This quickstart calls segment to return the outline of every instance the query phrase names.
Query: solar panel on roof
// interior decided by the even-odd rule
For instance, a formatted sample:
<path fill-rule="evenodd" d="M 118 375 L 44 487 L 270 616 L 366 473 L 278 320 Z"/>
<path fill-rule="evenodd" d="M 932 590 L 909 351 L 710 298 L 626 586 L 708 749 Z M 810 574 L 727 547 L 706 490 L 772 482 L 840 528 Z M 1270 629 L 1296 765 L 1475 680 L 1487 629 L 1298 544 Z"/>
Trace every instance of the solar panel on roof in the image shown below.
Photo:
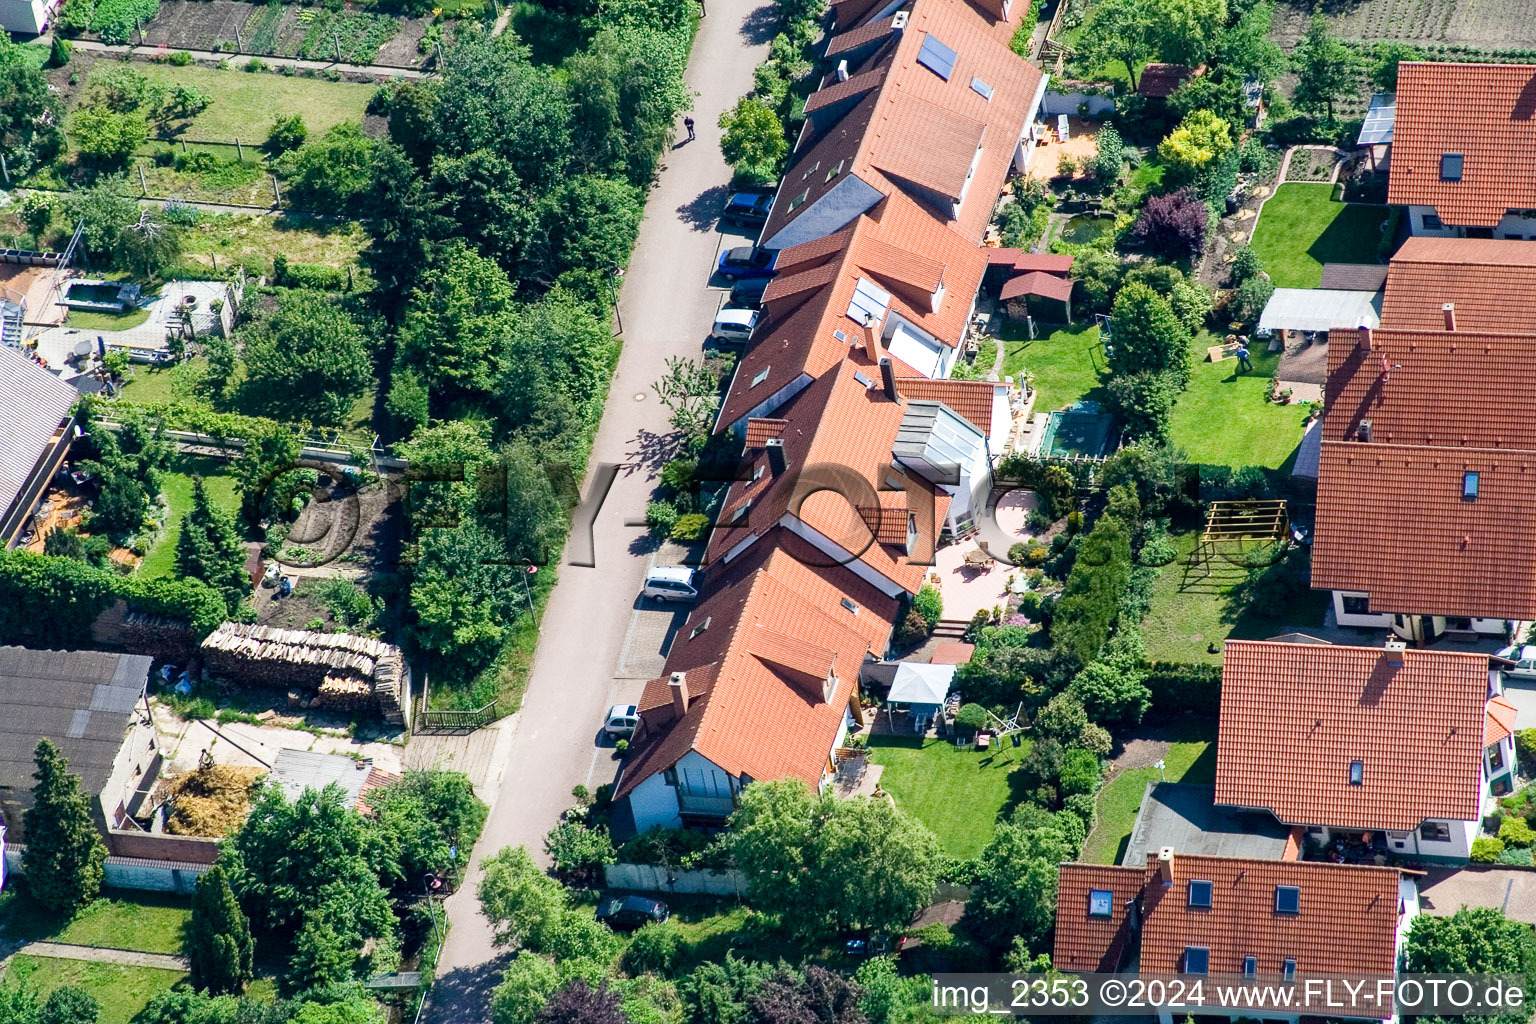
<path fill-rule="evenodd" d="M 930 34 L 926 34 L 917 58 L 918 62 L 932 71 L 947 82 L 953 73 L 957 56 L 956 52 Z"/>
<path fill-rule="evenodd" d="M 848 308 L 847 315 L 858 323 L 863 324 L 868 316 L 873 316 L 877 321 L 883 319 L 890 302 L 891 295 L 861 277 L 856 285 L 855 291 Z"/>
<path fill-rule="evenodd" d="M 1392 142 L 1395 122 L 1395 98 L 1387 94 L 1376 94 L 1373 98 L 1364 120 L 1357 142 L 1360 146 Z"/>

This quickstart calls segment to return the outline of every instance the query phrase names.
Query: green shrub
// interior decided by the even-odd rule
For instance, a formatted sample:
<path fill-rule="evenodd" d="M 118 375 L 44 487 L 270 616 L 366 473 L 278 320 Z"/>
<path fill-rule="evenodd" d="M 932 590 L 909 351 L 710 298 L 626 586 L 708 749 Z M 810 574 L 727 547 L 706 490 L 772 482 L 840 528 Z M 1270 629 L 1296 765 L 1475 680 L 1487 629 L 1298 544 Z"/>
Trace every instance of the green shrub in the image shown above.
<path fill-rule="evenodd" d="M 1504 842 L 1498 838 L 1483 836 L 1475 839 L 1472 846 L 1470 857 L 1471 861 L 1479 863 L 1495 863 L 1506 848 Z"/>
<path fill-rule="evenodd" d="M 50 48 L 49 63 L 55 67 L 61 67 L 68 64 L 72 55 L 72 45 L 70 41 L 58 35 L 54 35 Z"/>
<path fill-rule="evenodd" d="M 275 284 L 289 287 L 331 291 L 342 291 L 347 287 L 347 277 L 345 271 L 328 265 L 288 261 L 283 258 Z M 277 257 L 273 264 L 278 267 Z"/>
<path fill-rule="evenodd" d="M 1173 714 L 1182 712 L 1209 713 L 1220 706 L 1221 669 L 1220 665 L 1165 662 L 1153 662 L 1147 668 L 1145 684 L 1151 693 L 1151 714 Z"/>
<path fill-rule="evenodd" d="M 930 630 L 936 626 L 942 617 L 943 604 L 941 595 L 938 589 L 930 585 L 923 585 L 913 600 L 913 608 L 921 614 Z"/>
<path fill-rule="evenodd" d="M 1504 820 L 1500 826 L 1498 838 L 1508 847 L 1529 847 L 1536 839 L 1536 833 L 1523 818 L 1511 817 Z"/>
<path fill-rule="evenodd" d="M 1530 848 L 1507 848 L 1498 855 L 1496 863 L 1511 866 L 1533 866 L 1533 854 Z"/>
<path fill-rule="evenodd" d="M 968 703 L 961 707 L 956 715 L 955 721 L 956 727 L 972 732 L 978 732 L 987 725 L 988 715 L 985 709 L 981 705 L 974 703 Z"/>
<path fill-rule="evenodd" d="M 167 63 L 177 67 L 187 66 L 192 63 L 192 55 L 187 50 L 180 50 L 169 55 L 166 59 Z"/>
<path fill-rule="evenodd" d="M 623 957 L 623 966 L 632 976 L 646 973 L 669 974 L 675 969 L 682 955 L 684 944 L 682 934 L 675 924 L 666 922 L 648 924 L 635 932 Z"/>
<path fill-rule="evenodd" d="M 1519 730 L 1515 733 L 1514 742 L 1520 773 L 1528 778 L 1536 774 L 1536 728 Z"/>
<path fill-rule="evenodd" d="M 1060 773 L 1059 790 L 1063 797 L 1082 794 L 1091 795 L 1097 791 L 1102 777 L 1102 771 L 1098 757 L 1089 751 L 1080 749 L 1071 749 L 1066 752 Z"/>
<path fill-rule="evenodd" d="M 660 501 L 652 501 L 647 505 L 646 520 L 653 533 L 658 536 L 669 536 L 679 517 L 677 510 L 670 502 Z"/>
<path fill-rule="evenodd" d="M 701 513 L 690 513 L 679 517 L 672 527 L 670 533 L 670 538 L 677 541 L 690 542 L 699 539 L 709 527 L 709 520 L 707 516 Z"/>

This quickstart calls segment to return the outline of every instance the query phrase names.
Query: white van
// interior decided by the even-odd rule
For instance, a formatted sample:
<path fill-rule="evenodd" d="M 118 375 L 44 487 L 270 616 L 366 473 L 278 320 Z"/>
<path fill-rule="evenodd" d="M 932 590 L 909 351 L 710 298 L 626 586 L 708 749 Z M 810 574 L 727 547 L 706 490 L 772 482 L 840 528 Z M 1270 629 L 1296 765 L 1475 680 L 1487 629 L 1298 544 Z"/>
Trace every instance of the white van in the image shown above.
<path fill-rule="evenodd" d="M 725 308 L 718 311 L 710 336 L 711 340 L 726 343 L 747 344 L 757 324 L 760 315 L 759 311 L 749 309 Z"/>
<path fill-rule="evenodd" d="M 642 592 L 643 597 L 664 601 L 695 601 L 699 593 L 693 581 L 694 569 L 680 566 L 672 567 L 654 567 L 647 573 Z"/>

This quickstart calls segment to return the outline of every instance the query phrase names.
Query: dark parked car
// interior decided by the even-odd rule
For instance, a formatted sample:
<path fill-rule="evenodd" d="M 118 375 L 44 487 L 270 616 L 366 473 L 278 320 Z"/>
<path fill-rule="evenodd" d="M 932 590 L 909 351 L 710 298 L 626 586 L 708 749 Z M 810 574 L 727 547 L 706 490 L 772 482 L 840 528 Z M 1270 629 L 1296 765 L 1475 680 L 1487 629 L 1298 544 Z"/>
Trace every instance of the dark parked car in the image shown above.
<path fill-rule="evenodd" d="M 735 283 L 730 292 L 729 305 L 734 307 L 757 310 L 761 307 L 763 295 L 771 279 L 764 277 L 755 277 L 741 280 Z"/>
<path fill-rule="evenodd" d="M 723 221 L 749 227 L 760 227 L 768 220 L 773 204 L 773 196 L 770 194 L 745 192 L 732 194 L 727 201 L 722 217 Z"/>
<path fill-rule="evenodd" d="M 721 254 L 718 264 L 718 273 L 731 281 L 757 277 L 766 278 L 774 275 L 773 265 L 776 259 L 776 251 L 760 249 L 750 246 L 740 246 L 726 250 Z"/>
<path fill-rule="evenodd" d="M 596 909 L 596 919 L 614 929 L 622 931 L 633 931 L 649 923 L 662 923 L 669 919 L 669 911 L 666 904 L 660 901 L 635 895 L 603 899 Z"/>

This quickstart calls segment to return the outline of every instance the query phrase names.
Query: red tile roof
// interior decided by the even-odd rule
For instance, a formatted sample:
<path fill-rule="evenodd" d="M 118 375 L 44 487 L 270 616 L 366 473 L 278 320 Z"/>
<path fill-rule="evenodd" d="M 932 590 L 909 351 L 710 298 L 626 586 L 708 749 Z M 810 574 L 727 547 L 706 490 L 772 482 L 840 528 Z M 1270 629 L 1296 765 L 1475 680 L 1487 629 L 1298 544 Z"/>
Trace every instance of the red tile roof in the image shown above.
<path fill-rule="evenodd" d="M 1321 278 L 1318 288 L 1326 290 L 1364 291 L 1370 292 L 1381 291 L 1388 272 L 1388 267 L 1377 264 L 1324 263 Z M 1404 326 L 1394 323 L 1389 326 Z"/>
<path fill-rule="evenodd" d="M 1129 940 L 1128 900 L 1140 902 L 1139 971 L 1150 974 L 1180 972 L 1186 947 L 1208 948 L 1210 974 L 1242 975 L 1245 956 L 1255 956 L 1259 975 L 1279 975 L 1286 959 L 1294 959 L 1298 974 L 1392 974 L 1395 967 L 1400 907 L 1397 869 L 1312 862 L 1293 862 L 1177 854 L 1169 867 L 1170 882 L 1164 884 L 1153 856 L 1146 867 L 1105 867 L 1073 863 L 1060 866 L 1054 954 L 1056 969 L 1075 971 L 1112 970 Z M 1188 882 L 1193 879 L 1212 882 L 1212 904 L 1208 909 L 1188 907 Z M 1299 889 L 1299 914 L 1276 913 L 1275 887 L 1293 886 Z M 1089 892 L 1097 888 L 1112 893 L 1110 917 L 1098 918 L 1088 915 Z"/>
<path fill-rule="evenodd" d="M 1528 337 L 1464 332 L 1383 330 L 1372 331 L 1371 352 L 1361 349 L 1358 330 L 1336 330 L 1329 333 L 1326 405 L 1323 432 L 1324 440 L 1356 440 L 1364 420 L 1370 420 L 1372 441 L 1395 445 L 1419 445 L 1536 451 L 1536 344 Z"/>
<path fill-rule="evenodd" d="M 1015 270 L 1022 273 L 1037 271 L 1060 275 L 1064 275 L 1069 272 L 1074 260 L 1074 256 L 1049 253 L 1030 253 L 1013 248 L 988 247 L 984 249 L 991 266 L 1010 266 Z"/>
<path fill-rule="evenodd" d="M 834 35 L 830 38 L 824 56 L 830 58 L 845 52 L 884 38 L 891 33 L 893 25 L 893 15 L 868 22 L 861 26 Z"/>
<path fill-rule="evenodd" d="M 854 75 L 845 80 L 828 85 L 818 90 L 807 99 L 804 110 L 808 116 L 821 109 L 854 97 L 863 95 L 879 87 L 886 77 L 886 68 L 878 67 L 869 71 Z"/>
<path fill-rule="evenodd" d="M 1004 301 L 1033 295 L 1065 302 L 1070 300 L 1073 288 L 1073 281 L 1044 272 L 1036 271 L 1014 277 L 1005 283 L 999 293 L 999 298 Z"/>
<path fill-rule="evenodd" d="M 781 436 L 787 421 L 773 418 L 753 418 L 748 421 L 744 448 L 748 450 L 763 448 L 769 439 L 777 438 Z"/>
<path fill-rule="evenodd" d="M 986 124 L 946 106 L 913 97 L 892 110 L 882 128 L 881 144 L 872 156 L 873 165 L 888 174 L 903 178 L 953 200 L 959 199 L 986 132 Z"/>
<path fill-rule="evenodd" d="M 1381 314 L 1382 326 L 1405 330 L 1444 331 L 1443 304 L 1453 303 L 1457 331 L 1536 334 L 1536 245 L 1522 240 L 1411 237 L 1404 242 L 1389 264 Z"/>
<path fill-rule="evenodd" d="M 783 433 L 785 460 L 794 471 L 777 477 L 766 469 L 758 480 L 732 483 L 709 546 L 709 559 L 718 560 L 749 535 L 756 534 L 764 544 L 787 513 L 794 513 L 802 523 L 854 554 L 868 567 L 912 594 L 921 586 L 927 567 L 913 563 L 903 549 L 876 541 L 883 519 L 858 510 L 875 507 L 892 463 L 892 444 L 905 412 L 906 400 L 891 403 L 878 386 L 868 387 L 855 376 L 868 368 L 852 355 L 801 392 L 777 414 L 789 422 Z M 847 486 L 867 490 L 844 498 L 825 489 L 802 495 L 798 470 L 814 465 L 837 465 L 848 472 Z M 925 503 L 914 509 L 920 536 L 935 538 L 947 501 L 936 497 L 931 514 Z M 933 486 L 919 479 L 916 487 L 933 494 Z M 740 518 L 733 518 L 736 508 L 746 508 Z M 877 375 L 865 377 L 874 385 Z M 766 467 L 766 454 L 758 459 Z"/>
<path fill-rule="evenodd" d="M 1404 62 L 1399 67 L 1388 203 L 1432 206 L 1446 225 L 1493 227 L 1509 209 L 1536 207 L 1536 163 L 1529 156 L 1536 147 L 1536 67 L 1526 65 Z M 1447 153 L 1464 156 L 1460 181 L 1441 180 L 1441 157 Z"/>
<path fill-rule="evenodd" d="M 670 767 L 692 749 L 731 775 L 759 779 L 798 778 L 814 786 L 824 774 L 869 645 L 846 610 L 821 608 L 764 569 L 698 605 L 678 634 L 666 663 L 668 674 L 648 682 L 641 702 L 642 726 L 614 797 L 621 798 L 646 778 Z M 671 672 L 685 672 L 691 699 L 685 716 L 674 715 L 669 682 Z M 836 678 L 829 696 L 825 690 L 829 675 Z"/>
<path fill-rule="evenodd" d="M 1493 745 L 1514 734 L 1518 710 L 1499 697 L 1493 697 L 1487 703 L 1483 743 L 1485 747 Z"/>
<path fill-rule="evenodd" d="M 1324 441 L 1321 446 L 1311 580 L 1313 588 L 1367 592 L 1372 611 L 1514 619 L 1536 618 L 1536 453 Z M 1476 501 L 1461 500 L 1465 472 L 1479 472 L 1479 492 Z"/>
<path fill-rule="evenodd" d="M 1383 648 L 1229 640 L 1224 650 L 1215 798 L 1218 804 L 1272 810 L 1283 824 L 1368 829 L 1412 830 L 1428 818 L 1473 820 L 1478 817 L 1482 787 L 1483 720 L 1488 693 L 1489 657 L 1468 652 L 1412 649 L 1401 653 L 1403 664 L 1394 668 Z M 1351 765 L 1361 762 L 1361 783 L 1350 784 Z"/>
<path fill-rule="evenodd" d="M 947 379 L 937 380 L 919 376 L 913 377 L 902 376 L 897 379 L 898 392 L 910 400 L 939 401 L 973 425 L 985 436 L 991 437 L 995 432 L 993 421 L 993 404 L 995 392 L 1000 385 L 988 381 Z M 1008 425 L 995 425 L 1004 428 Z"/>
<path fill-rule="evenodd" d="M 1355 331 L 1331 332 L 1312 569 L 1313 587 L 1367 592 L 1373 611 L 1521 619 L 1536 616 L 1536 390 L 1527 385 L 1536 369 L 1536 347 L 1529 338 L 1487 334 L 1381 330 L 1373 332 L 1371 352 L 1361 351 Z M 1464 476 L 1479 473 L 1476 500 L 1462 499 Z M 1371 442 L 1358 440 L 1368 419 Z M 1486 572 L 1487 565 L 1501 566 L 1497 575 Z"/>

